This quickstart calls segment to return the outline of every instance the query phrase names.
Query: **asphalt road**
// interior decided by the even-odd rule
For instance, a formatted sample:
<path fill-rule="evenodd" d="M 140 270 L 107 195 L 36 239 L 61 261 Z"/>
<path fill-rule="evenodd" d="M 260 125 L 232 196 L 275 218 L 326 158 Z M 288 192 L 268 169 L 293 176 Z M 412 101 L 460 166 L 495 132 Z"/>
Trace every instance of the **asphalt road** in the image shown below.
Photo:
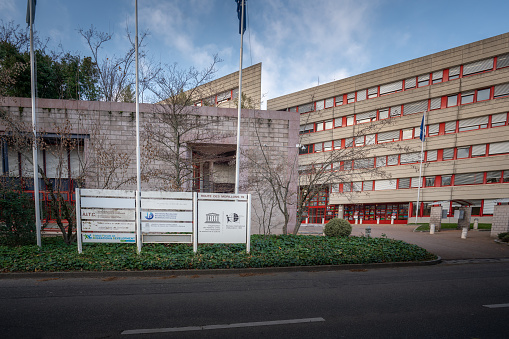
<path fill-rule="evenodd" d="M 261 274 L 204 275 L 150 278 L 60 278 L 0 279 L 0 334 L 2 338 L 192 338 L 403 338 L 507 338 L 507 321 L 509 317 L 509 260 L 495 263 L 460 264 L 446 263 L 433 266 L 321 272 L 296 272 Z"/>

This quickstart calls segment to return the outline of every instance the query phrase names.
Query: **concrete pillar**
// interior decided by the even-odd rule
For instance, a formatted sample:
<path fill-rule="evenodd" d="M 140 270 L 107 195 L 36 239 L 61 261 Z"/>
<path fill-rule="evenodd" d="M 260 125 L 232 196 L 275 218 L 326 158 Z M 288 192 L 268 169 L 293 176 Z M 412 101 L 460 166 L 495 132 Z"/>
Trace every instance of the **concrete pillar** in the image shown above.
<path fill-rule="evenodd" d="M 466 227 L 469 229 L 470 227 L 471 216 L 471 212 L 472 208 L 469 206 L 463 206 L 459 208 L 459 211 L 463 211 L 464 214 L 462 219 L 458 219 L 458 228 L 460 229 Z"/>
<path fill-rule="evenodd" d="M 442 207 L 443 206 L 433 206 L 431 207 L 430 216 L 430 222 L 429 220 L 430 225 L 433 224 L 435 225 L 435 231 L 437 232 L 441 230 Z"/>
<path fill-rule="evenodd" d="M 494 208 L 493 218 L 492 220 L 491 237 L 497 237 L 499 233 L 509 232 L 509 205 L 495 205 Z"/>

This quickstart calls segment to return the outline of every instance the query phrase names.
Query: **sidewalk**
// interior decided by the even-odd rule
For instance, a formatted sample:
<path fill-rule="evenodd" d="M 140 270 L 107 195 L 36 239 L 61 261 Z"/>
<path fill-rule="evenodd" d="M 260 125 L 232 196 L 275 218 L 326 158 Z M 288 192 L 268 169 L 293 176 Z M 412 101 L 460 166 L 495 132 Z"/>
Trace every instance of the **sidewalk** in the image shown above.
<path fill-rule="evenodd" d="M 400 240 L 422 247 L 446 260 L 462 259 L 501 258 L 509 258 L 509 246 L 505 244 L 501 244 L 495 243 L 494 238 L 490 238 L 490 231 L 469 230 L 467 239 L 461 239 L 461 230 L 443 230 L 432 235 L 428 232 L 413 232 L 415 225 L 376 225 L 370 225 L 372 237 L 381 237 L 383 233 L 389 238 Z M 362 225 L 353 225 L 352 235 L 359 236 L 365 234 L 365 229 L 368 225 L 364 224 Z M 306 227 L 305 232 L 317 234 L 321 233 L 322 227 L 317 226 L 313 227 Z"/>

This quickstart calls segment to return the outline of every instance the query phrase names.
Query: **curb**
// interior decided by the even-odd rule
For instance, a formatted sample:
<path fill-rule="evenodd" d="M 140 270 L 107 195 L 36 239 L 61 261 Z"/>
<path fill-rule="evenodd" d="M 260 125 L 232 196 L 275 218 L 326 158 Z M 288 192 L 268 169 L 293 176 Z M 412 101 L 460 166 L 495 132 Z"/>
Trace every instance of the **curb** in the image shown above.
<path fill-rule="evenodd" d="M 0 273 L 0 280 L 5 279 L 30 279 L 91 278 L 122 278 L 127 277 L 144 278 L 148 278 L 207 275 L 234 275 L 239 274 L 248 276 L 278 273 L 295 272 L 320 272 L 324 271 L 359 270 L 383 268 L 389 268 L 436 265 L 442 262 L 442 258 L 438 257 L 437 259 L 428 261 L 395 262 L 383 263 L 359 264 L 329 265 L 305 266 L 274 267 L 258 268 L 211 269 L 196 270 L 157 270 L 135 271 L 92 271 L 48 272 Z"/>

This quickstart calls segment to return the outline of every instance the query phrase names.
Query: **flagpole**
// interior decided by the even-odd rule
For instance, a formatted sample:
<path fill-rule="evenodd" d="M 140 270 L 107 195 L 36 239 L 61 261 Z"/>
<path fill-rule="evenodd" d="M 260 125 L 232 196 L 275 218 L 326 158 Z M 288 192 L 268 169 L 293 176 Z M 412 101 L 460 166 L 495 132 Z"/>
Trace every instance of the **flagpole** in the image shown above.
<path fill-rule="evenodd" d="M 423 152 L 423 148 L 424 144 L 426 131 L 425 127 L 426 115 L 426 111 L 425 111 L 422 119 L 421 128 L 421 151 L 420 160 L 419 177 L 418 188 L 417 201 L 416 212 L 415 223 L 419 222 L 418 221 L 419 212 L 420 200 L 420 191 L 422 183 L 422 165 L 424 156 Z"/>
<path fill-rule="evenodd" d="M 34 5 L 34 1 L 29 0 L 29 16 L 30 34 L 30 56 L 31 78 L 31 93 L 32 115 L 32 124 L 34 140 L 33 143 L 33 162 L 34 184 L 34 196 L 36 220 L 36 232 L 37 246 L 42 248 L 41 231 L 40 206 L 38 168 L 37 122 L 36 115 L 36 99 L 35 66 L 35 59 L 33 45 L 33 26 L 35 10 Z"/>
<path fill-rule="evenodd" d="M 141 205 L 140 197 L 141 191 L 141 177 L 140 154 L 140 143 L 139 120 L 139 69 L 138 46 L 138 0 L 135 0 L 135 24 L 136 28 L 135 37 L 135 48 L 136 70 L 136 155 L 137 177 L 136 202 L 136 234 L 137 250 L 140 254 L 142 245 L 141 228 L 141 219 L 140 221 Z"/>
<path fill-rule="evenodd" d="M 241 40 L 240 45 L 240 55 L 239 78 L 238 106 L 237 136 L 236 162 L 235 188 L 235 194 L 238 194 L 239 190 L 239 183 L 240 161 L 240 136 L 241 120 L 242 82 L 242 73 L 243 51 L 243 44 L 244 22 L 244 6 L 245 0 L 241 0 L 242 2 L 241 8 L 240 27 Z"/>

